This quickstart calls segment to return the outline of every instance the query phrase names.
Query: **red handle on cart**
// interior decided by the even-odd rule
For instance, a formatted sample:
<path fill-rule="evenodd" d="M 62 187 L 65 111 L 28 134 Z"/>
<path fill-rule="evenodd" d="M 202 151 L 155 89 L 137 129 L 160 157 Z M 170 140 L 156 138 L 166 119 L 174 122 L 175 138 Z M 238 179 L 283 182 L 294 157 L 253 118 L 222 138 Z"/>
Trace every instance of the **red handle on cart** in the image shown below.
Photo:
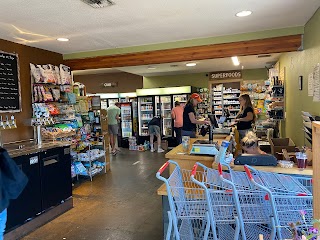
<path fill-rule="evenodd" d="M 254 179 L 253 178 L 250 170 L 247 166 L 244 166 L 245 171 L 247 174 L 250 180 Z"/>
<path fill-rule="evenodd" d="M 222 166 L 220 162 L 218 165 L 218 171 L 220 176 L 222 176 Z"/>
<path fill-rule="evenodd" d="M 196 169 L 197 171 L 198 164 L 197 163 L 195 164 L 194 165 L 191 172 L 191 176 L 194 176 L 196 173 Z"/>
<path fill-rule="evenodd" d="M 170 163 L 167 161 L 167 162 L 162 165 L 162 166 L 158 171 L 158 173 L 162 174 L 165 169 L 167 168 Z"/>

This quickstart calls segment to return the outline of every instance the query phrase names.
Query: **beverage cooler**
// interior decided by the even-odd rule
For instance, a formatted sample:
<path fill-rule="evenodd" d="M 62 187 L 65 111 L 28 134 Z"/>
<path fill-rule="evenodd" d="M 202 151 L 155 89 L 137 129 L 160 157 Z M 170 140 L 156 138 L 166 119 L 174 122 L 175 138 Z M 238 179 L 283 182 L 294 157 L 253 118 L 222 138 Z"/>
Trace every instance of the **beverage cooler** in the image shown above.
<path fill-rule="evenodd" d="M 128 102 L 129 103 L 121 103 L 120 107 L 121 111 L 121 137 L 124 138 L 128 138 L 132 136 L 133 134 L 133 118 L 132 103 Z"/>
<path fill-rule="evenodd" d="M 173 107 L 172 106 L 172 99 L 170 95 L 167 95 L 163 96 L 157 96 L 155 97 L 156 105 L 156 115 L 162 117 L 162 122 L 161 131 L 163 136 L 167 137 L 171 137 L 172 135 L 172 122 L 171 111 Z"/>
<path fill-rule="evenodd" d="M 148 125 L 148 124 L 150 121 L 154 116 L 154 105 L 155 107 L 154 97 L 150 96 L 152 97 L 138 97 L 138 126 L 139 130 L 138 132 L 139 136 L 144 137 L 145 137 L 149 136 Z"/>

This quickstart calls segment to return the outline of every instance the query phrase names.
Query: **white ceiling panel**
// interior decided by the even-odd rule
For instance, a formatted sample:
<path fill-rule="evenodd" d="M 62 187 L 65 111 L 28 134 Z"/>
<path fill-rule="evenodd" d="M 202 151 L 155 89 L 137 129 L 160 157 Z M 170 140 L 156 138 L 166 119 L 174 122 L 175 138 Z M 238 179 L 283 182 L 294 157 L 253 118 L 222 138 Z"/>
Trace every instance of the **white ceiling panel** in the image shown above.
<path fill-rule="evenodd" d="M 216 0 L 199 0 L 195 1 L 177 0 L 172 1 L 166 0 L 114 0 L 115 5 L 99 9 L 95 9 L 78 0 L 56 0 L 52 1 L 34 0 L 13 0 L 7 1 L 1 0 L 0 5 L 0 38 L 62 53 L 68 53 L 142 45 L 183 40 L 218 36 L 304 25 L 320 5 L 320 0 L 270 0 L 266 1 L 250 0 L 230 0 L 226 1 Z M 234 15 L 241 10 L 251 10 L 254 14 L 245 18 L 238 18 Z M 70 38 L 70 42 L 56 42 L 57 37 L 65 37 Z"/>

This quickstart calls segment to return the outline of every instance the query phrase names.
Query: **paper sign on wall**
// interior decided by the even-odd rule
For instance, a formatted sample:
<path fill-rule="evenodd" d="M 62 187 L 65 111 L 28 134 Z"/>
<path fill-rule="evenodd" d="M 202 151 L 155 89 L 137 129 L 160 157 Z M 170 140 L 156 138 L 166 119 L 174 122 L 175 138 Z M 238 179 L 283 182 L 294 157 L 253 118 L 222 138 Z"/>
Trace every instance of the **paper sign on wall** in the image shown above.
<path fill-rule="evenodd" d="M 313 76 L 314 86 L 314 90 L 313 101 L 318 102 L 320 102 L 320 66 L 318 63 L 314 69 Z"/>
<path fill-rule="evenodd" d="M 313 73 L 310 73 L 308 76 L 308 96 L 313 96 L 314 94 L 314 86 Z"/>

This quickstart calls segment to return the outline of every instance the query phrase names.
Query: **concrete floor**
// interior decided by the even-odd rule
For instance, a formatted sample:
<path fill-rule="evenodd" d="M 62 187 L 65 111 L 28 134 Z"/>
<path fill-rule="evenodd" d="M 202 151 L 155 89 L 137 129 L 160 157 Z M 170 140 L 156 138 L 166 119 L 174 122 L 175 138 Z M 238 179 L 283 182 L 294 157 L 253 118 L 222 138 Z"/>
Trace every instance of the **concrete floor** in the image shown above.
<path fill-rule="evenodd" d="M 155 176 L 156 172 L 165 161 L 163 153 L 140 152 L 130 151 L 124 148 L 121 153 L 111 159 L 111 172 L 95 176 L 92 183 L 87 180 L 75 187 L 73 192 L 74 204 L 74 208 L 66 213 L 28 235 L 22 240 L 57 240 L 61 239 L 72 240 L 88 239 L 93 240 L 158 240 L 163 239 L 162 216 L 162 212 L 161 197 L 157 195 L 156 190 L 162 183 Z M 132 164 L 138 161 L 135 165 Z"/>

